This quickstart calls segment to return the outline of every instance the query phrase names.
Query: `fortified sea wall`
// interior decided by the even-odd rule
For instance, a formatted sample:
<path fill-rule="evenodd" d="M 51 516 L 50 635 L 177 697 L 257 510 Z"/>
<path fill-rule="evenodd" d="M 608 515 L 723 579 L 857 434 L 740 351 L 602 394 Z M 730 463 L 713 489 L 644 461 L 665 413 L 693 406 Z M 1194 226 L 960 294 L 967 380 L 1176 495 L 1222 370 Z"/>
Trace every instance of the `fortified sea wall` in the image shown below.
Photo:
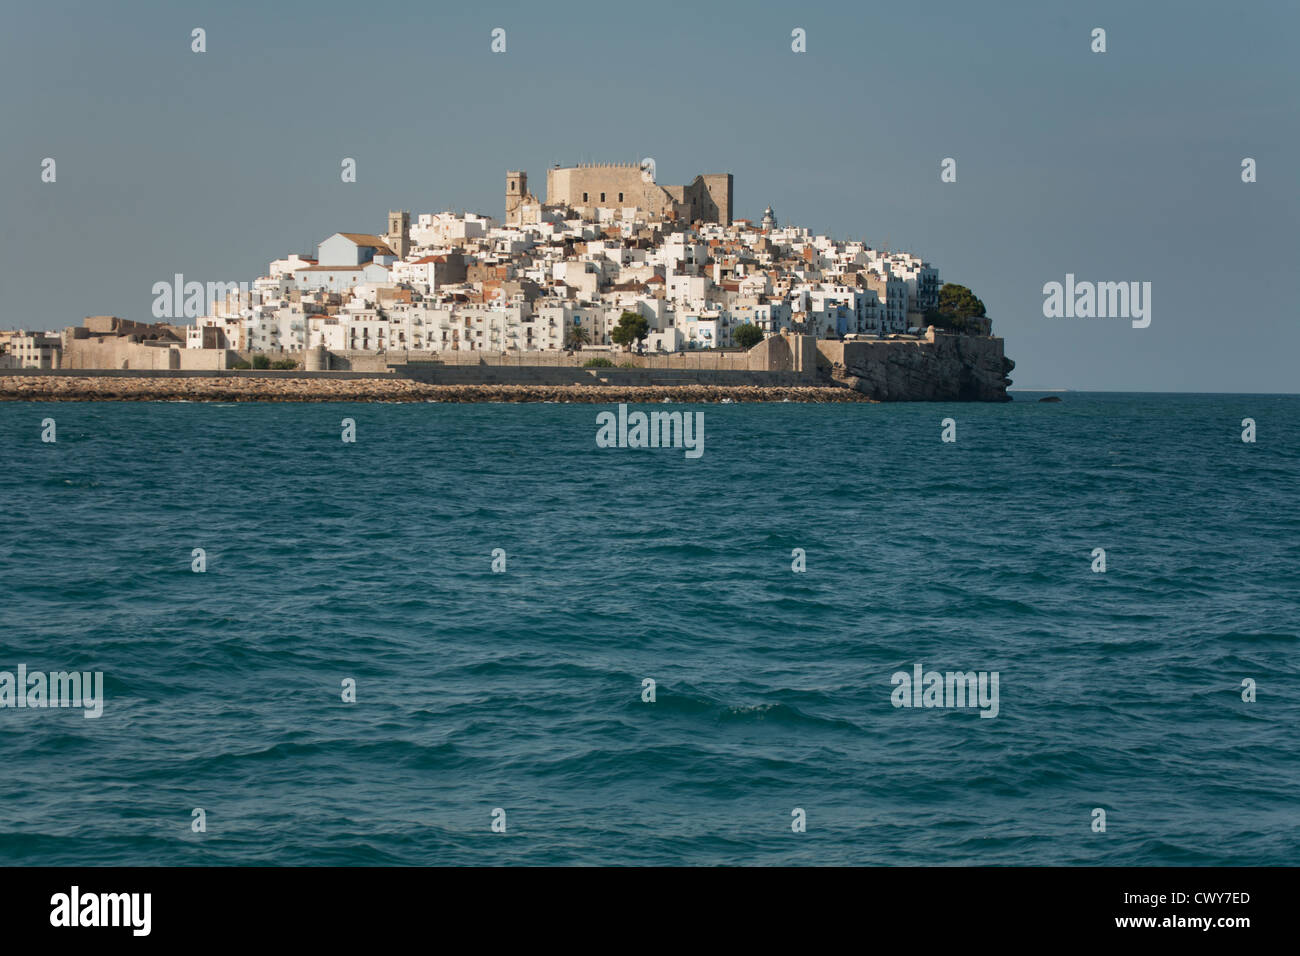
<path fill-rule="evenodd" d="M 571 370 L 594 358 L 611 361 L 618 366 L 633 366 L 637 369 L 694 372 L 755 372 L 788 373 L 807 385 L 815 383 L 819 375 L 816 341 L 810 336 L 782 336 L 771 336 L 747 351 L 724 351 L 708 350 L 642 355 L 604 349 L 585 349 L 571 353 L 559 351 L 496 352 L 482 351 L 459 351 L 431 352 L 390 350 L 386 353 L 310 350 L 306 353 L 286 353 L 287 357 L 300 359 L 308 370 L 382 371 L 393 367 L 403 374 L 428 374 L 428 369 L 468 368 L 481 370 L 554 368 Z"/>
<path fill-rule="evenodd" d="M 174 343 L 142 341 L 137 335 L 73 337 L 65 334 L 60 368 L 76 370 L 171 370 L 220 371 L 229 367 L 234 353 L 224 349 L 188 349 Z"/>
<path fill-rule="evenodd" d="M 875 401 L 1010 401 L 1007 390 L 1014 362 L 1005 357 L 1002 338 L 945 334 L 929 331 L 924 338 L 851 341 L 816 340 L 809 336 L 773 336 L 746 352 L 690 352 L 659 356 L 614 355 L 615 361 L 633 368 L 586 369 L 579 367 L 588 355 L 524 354 L 444 353 L 427 365 L 415 359 L 394 369 L 399 374 L 435 384 L 471 384 L 570 385 L 597 379 L 600 383 L 648 386 L 690 384 L 725 386 L 834 386 L 850 388 Z M 589 355 L 609 358 L 609 353 L 595 352 Z"/>
<path fill-rule="evenodd" d="M 517 386 L 534 387 L 613 386 L 651 388 L 701 386 L 731 388 L 847 388 L 875 401 L 1009 401 L 1006 390 L 1014 363 L 1005 357 L 1001 338 L 939 334 L 930 329 L 923 339 L 892 339 L 840 342 L 799 335 L 773 335 L 748 351 L 706 351 L 650 355 L 588 350 L 573 354 L 557 352 L 490 353 L 484 352 L 331 352 L 321 349 L 273 354 L 299 362 L 301 370 L 254 372 L 226 372 L 232 362 L 252 356 L 228 350 L 190 349 L 110 338 L 78 342 L 61 371 L 30 374 L 67 375 L 159 376 L 169 373 L 188 378 L 241 376 L 267 380 L 362 377 L 393 378 L 440 386 Z M 583 368 L 584 362 L 595 357 L 615 361 L 617 368 Z"/>

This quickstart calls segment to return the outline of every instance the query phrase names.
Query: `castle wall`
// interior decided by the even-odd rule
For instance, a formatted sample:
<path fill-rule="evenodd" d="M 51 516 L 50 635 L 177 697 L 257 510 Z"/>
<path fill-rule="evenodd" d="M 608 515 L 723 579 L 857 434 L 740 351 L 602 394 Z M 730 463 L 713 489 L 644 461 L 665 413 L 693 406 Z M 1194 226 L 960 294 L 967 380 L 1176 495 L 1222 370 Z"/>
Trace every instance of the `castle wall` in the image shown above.
<path fill-rule="evenodd" d="M 224 349 L 188 349 L 179 343 L 151 344 L 132 341 L 127 337 L 73 337 L 65 336 L 62 364 L 65 369 L 164 370 L 218 370 L 227 368 L 229 352 Z"/>
<path fill-rule="evenodd" d="M 660 216 L 672 210 L 662 188 L 643 179 L 640 167 L 636 164 L 609 164 L 552 169 L 547 172 L 547 202 L 552 204 L 563 203 L 575 209 L 593 209 L 597 207 L 617 208 L 634 207 Z"/>
<path fill-rule="evenodd" d="M 666 186 L 644 181 L 639 164 L 596 164 L 549 169 L 547 173 L 547 203 L 567 205 L 594 217 L 591 211 L 599 207 L 616 209 L 634 207 L 651 215 L 666 219 L 683 218 L 730 224 L 732 214 L 732 174 L 714 174 L 698 176 L 689 186 Z M 507 220 L 516 206 L 519 173 L 507 173 Z"/>

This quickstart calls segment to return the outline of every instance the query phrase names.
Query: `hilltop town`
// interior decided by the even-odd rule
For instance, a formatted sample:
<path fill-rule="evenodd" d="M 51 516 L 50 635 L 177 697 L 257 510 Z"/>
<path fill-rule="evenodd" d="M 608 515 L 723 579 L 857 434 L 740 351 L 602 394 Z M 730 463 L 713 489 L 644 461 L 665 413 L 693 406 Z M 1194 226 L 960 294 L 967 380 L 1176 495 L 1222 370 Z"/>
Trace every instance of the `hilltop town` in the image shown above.
<path fill-rule="evenodd" d="M 586 364 L 646 364 L 646 357 L 696 355 L 695 368 L 803 371 L 820 361 L 848 374 L 851 365 L 824 345 L 858 341 L 931 343 L 950 334 L 990 338 L 991 325 L 983 310 L 960 316 L 942 314 L 938 269 L 915 255 L 817 235 L 797 226 L 782 226 L 769 206 L 758 222 L 733 218 L 733 175 L 705 174 L 684 186 L 660 185 L 649 162 L 581 165 L 548 169 L 545 200 L 530 191 L 526 171 L 506 173 L 504 221 L 473 213 L 390 213 L 380 233 L 337 232 L 320 242 L 314 254 L 294 253 L 270 262 L 266 274 L 248 282 L 198 282 L 179 275 L 152 287 L 152 321 L 96 315 L 60 334 L 12 334 L 0 343 L 0 363 L 16 368 L 221 370 L 254 367 L 384 371 L 413 363 L 483 364 L 489 361 L 553 364 L 558 356 L 579 356 Z M 703 353 L 750 349 L 777 336 L 784 344 L 766 349 L 763 361 L 703 363 Z M 984 373 L 995 392 L 1004 373 L 999 339 L 996 359 Z"/>

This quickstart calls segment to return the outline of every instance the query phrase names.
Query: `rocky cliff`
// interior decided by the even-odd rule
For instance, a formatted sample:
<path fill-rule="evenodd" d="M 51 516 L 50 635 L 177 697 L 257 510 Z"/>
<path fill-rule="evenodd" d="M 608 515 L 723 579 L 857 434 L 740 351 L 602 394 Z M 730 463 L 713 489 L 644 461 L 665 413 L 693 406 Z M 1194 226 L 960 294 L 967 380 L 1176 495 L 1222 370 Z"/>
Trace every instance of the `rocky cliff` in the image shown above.
<path fill-rule="evenodd" d="M 818 371 L 823 380 L 851 388 L 879 401 L 972 401 L 1003 402 L 1011 400 L 1006 391 L 1011 382 L 1007 375 L 1014 367 L 1014 362 L 1004 356 L 1002 338 L 936 333 L 932 330 L 921 340 L 840 341 L 818 341 Z"/>

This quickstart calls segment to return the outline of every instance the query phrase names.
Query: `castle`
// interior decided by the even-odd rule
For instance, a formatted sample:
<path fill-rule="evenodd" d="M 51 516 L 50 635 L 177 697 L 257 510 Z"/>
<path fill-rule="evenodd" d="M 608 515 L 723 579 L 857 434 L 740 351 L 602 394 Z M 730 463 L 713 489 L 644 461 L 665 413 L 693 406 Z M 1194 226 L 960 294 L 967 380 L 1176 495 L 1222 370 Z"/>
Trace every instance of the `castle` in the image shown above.
<path fill-rule="evenodd" d="M 507 171 L 505 201 L 506 225 L 520 226 L 541 222 L 544 209 L 566 208 L 592 220 L 615 216 L 644 218 L 649 221 L 700 221 L 730 226 L 733 206 L 733 177 L 731 173 L 698 175 L 690 185 L 660 185 L 655 182 L 653 162 L 633 163 L 582 164 L 568 167 L 557 166 L 548 170 L 545 203 L 529 192 L 527 172 Z M 597 210 L 609 210 L 603 217 Z"/>

